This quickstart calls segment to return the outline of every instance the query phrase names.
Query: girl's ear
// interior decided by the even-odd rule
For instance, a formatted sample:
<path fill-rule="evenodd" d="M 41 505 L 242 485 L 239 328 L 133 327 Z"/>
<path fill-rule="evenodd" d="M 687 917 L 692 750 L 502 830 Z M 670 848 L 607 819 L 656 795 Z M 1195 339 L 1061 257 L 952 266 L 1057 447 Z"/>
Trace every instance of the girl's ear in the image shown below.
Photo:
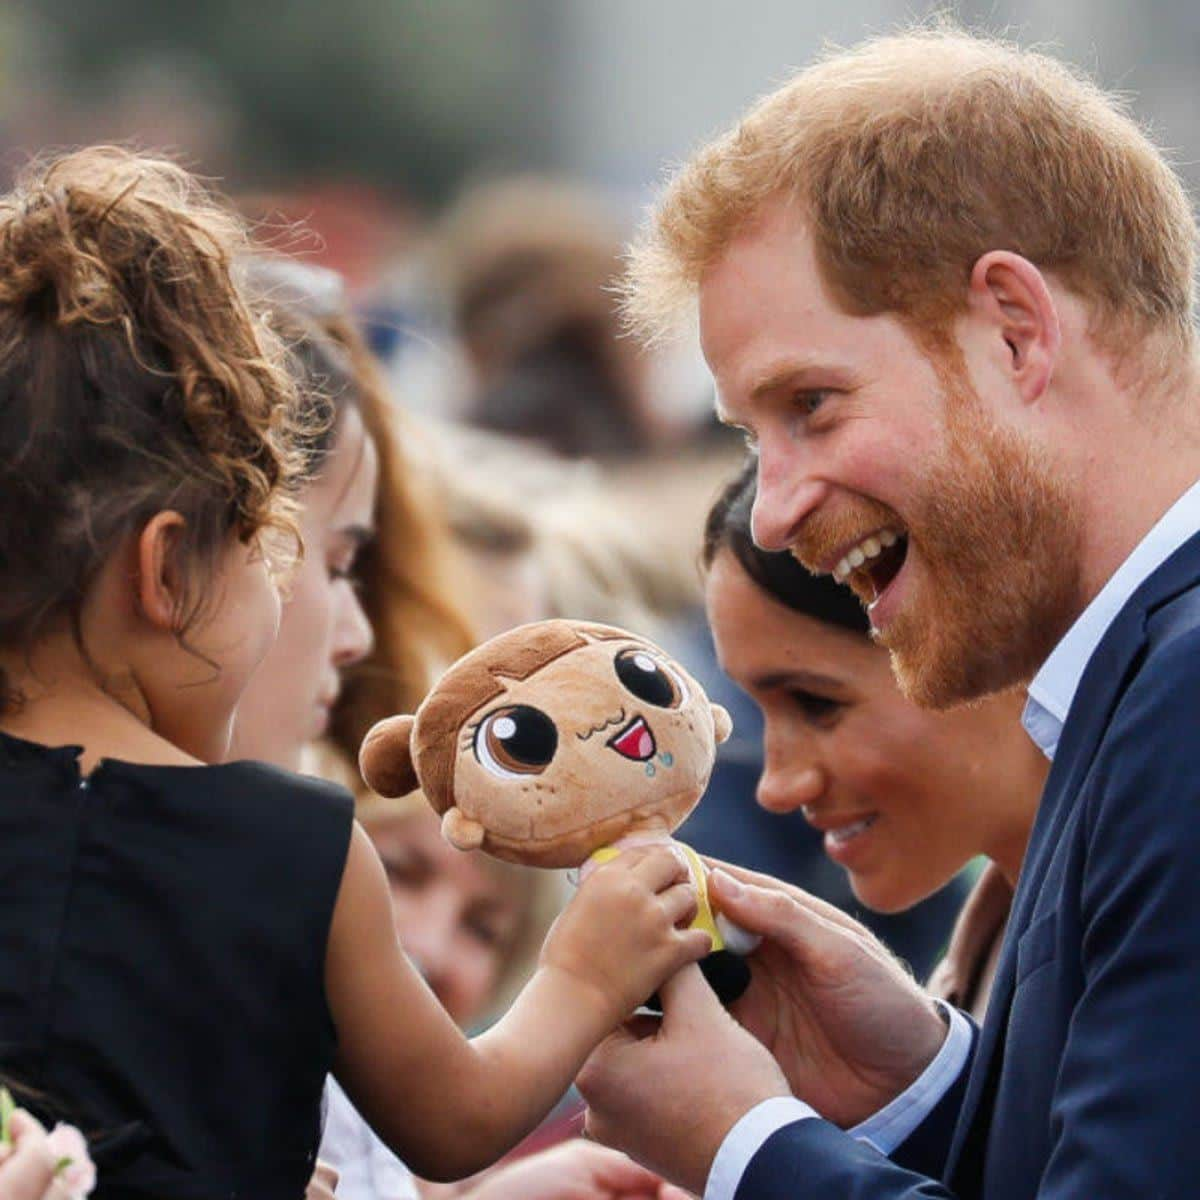
<path fill-rule="evenodd" d="M 453 806 L 443 814 L 441 827 L 443 838 L 452 845 L 461 850 L 476 850 L 483 844 L 485 829 L 480 823 L 464 816 L 457 806 Z"/>
<path fill-rule="evenodd" d="M 411 741 L 415 718 L 406 714 L 384 719 L 370 729 L 362 742 L 359 753 L 359 766 L 363 779 L 372 790 L 384 797 L 404 796 L 417 788 L 419 783 L 412 757 Z"/>
<path fill-rule="evenodd" d="M 182 596 L 182 583 L 175 552 L 186 525 L 184 516 L 172 510 L 165 510 L 158 513 L 147 523 L 138 537 L 136 549 L 137 566 L 136 593 L 141 613 L 161 632 L 175 632 Z"/>
<path fill-rule="evenodd" d="M 714 737 L 717 744 L 725 742 L 732 733 L 732 720 L 728 712 L 723 706 L 714 703 L 711 707 L 714 725 Z"/>

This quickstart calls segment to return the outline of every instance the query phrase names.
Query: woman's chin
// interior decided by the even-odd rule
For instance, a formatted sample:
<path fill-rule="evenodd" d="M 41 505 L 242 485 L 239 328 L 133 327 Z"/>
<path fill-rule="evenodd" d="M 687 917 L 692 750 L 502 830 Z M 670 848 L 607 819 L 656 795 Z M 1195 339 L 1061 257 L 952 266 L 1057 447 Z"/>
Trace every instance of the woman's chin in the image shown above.
<path fill-rule="evenodd" d="M 849 882 L 856 899 L 874 912 L 890 915 L 905 911 L 918 903 L 929 894 L 928 890 L 915 887 L 904 882 L 873 874 L 868 876 L 851 873 Z"/>

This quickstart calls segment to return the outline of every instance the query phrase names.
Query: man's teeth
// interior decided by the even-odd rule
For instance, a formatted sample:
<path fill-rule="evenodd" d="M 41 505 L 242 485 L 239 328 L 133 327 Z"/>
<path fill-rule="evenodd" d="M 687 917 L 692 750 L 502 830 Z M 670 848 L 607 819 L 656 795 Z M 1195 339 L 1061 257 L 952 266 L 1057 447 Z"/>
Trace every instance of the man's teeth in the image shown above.
<path fill-rule="evenodd" d="M 887 528 L 867 537 L 848 552 L 838 563 L 833 571 L 833 577 L 839 583 L 844 583 L 851 571 L 861 567 L 865 562 L 878 556 L 882 550 L 895 544 L 901 536 Z"/>
<path fill-rule="evenodd" d="M 876 817 L 872 815 L 854 823 L 826 833 L 827 839 L 835 845 L 843 845 L 875 823 Z"/>

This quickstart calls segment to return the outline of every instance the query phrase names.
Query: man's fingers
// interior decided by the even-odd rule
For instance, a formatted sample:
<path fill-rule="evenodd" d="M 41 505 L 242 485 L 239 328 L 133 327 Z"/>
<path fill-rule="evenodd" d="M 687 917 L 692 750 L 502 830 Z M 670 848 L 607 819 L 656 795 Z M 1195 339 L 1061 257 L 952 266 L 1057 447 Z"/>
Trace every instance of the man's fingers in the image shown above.
<path fill-rule="evenodd" d="M 762 887 L 736 880 L 721 868 L 711 874 L 709 882 L 721 912 L 747 931 L 784 945 L 794 952 L 804 950 L 811 942 L 823 942 L 829 931 L 829 922 L 821 915 L 809 909 L 784 892 Z"/>
<path fill-rule="evenodd" d="M 703 860 L 713 873 L 719 872 L 737 882 L 754 886 L 764 890 L 781 893 L 795 901 L 797 905 L 841 927 L 857 931 L 864 929 L 860 923 L 837 907 L 804 890 L 770 876 L 756 872 L 740 866 L 704 856 Z"/>

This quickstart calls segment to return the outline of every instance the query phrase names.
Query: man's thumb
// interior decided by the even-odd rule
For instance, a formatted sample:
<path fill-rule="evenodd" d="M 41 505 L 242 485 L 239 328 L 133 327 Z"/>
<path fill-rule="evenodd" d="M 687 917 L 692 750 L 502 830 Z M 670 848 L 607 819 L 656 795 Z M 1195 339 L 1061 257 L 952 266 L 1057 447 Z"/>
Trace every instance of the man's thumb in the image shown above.
<path fill-rule="evenodd" d="M 805 908 L 784 892 L 743 882 L 719 868 L 710 873 L 709 883 L 719 911 L 751 934 L 757 934 L 767 940 L 793 947 L 822 932 L 820 918 Z"/>

